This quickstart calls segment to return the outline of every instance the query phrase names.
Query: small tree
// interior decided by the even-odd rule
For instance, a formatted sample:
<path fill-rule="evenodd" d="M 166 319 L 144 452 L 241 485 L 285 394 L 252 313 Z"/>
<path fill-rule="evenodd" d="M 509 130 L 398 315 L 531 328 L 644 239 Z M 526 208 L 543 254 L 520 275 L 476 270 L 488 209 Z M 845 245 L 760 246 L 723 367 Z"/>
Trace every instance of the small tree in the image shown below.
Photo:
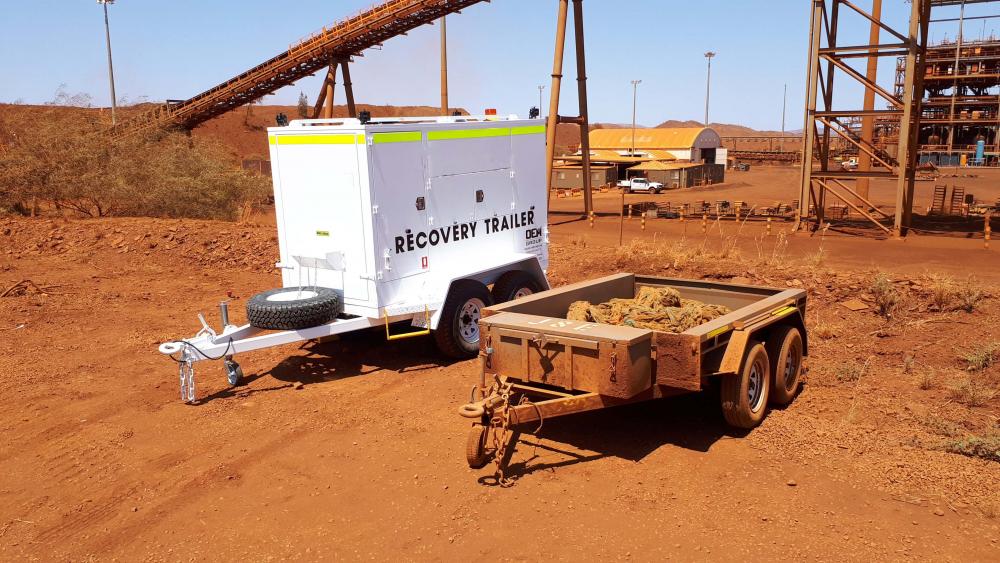
<path fill-rule="evenodd" d="M 299 117 L 304 119 L 308 118 L 309 112 L 309 106 L 308 99 L 307 95 L 300 91 L 300 95 L 298 99 L 297 109 Z"/>

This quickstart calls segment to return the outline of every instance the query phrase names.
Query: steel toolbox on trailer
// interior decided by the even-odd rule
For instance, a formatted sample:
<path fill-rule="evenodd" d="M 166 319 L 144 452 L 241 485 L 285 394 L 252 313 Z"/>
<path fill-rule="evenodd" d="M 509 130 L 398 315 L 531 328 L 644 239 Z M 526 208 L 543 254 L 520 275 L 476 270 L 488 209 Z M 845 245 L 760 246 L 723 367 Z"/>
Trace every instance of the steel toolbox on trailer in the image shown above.
<path fill-rule="evenodd" d="M 479 466 L 493 453 L 499 465 L 511 435 L 548 418 L 704 389 L 712 377 L 721 377 L 723 411 L 729 424 L 747 429 L 761 422 L 768 402 L 787 405 L 798 391 L 802 360 L 808 349 L 804 325 L 806 294 L 802 289 L 781 289 L 713 282 L 619 274 L 554 289 L 486 309 L 481 322 L 481 376 L 470 403 L 459 408 L 462 415 L 476 420 L 470 433 L 467 454 L 470 465 Z M 679 333 L 565 319 L 571 303 L 578 301 L 605 302 L 615 298 L 632 298 L 642 286 L 671 287 L 683 298 L 729 307 L 729 313 Z"/>
<path fill-rule="evenodd" d="M 193 401 L 193 362 L 206 359 L 225 359 L 226 375 L 236 385 L 243 373 L 232 357 L 242 352 L 382 325 L 390 339 L 432 333 L 441 351 L 456 358 L 478 353 L 480 312 L 484 307 L 548 288 L 544 272 L 548 261 L 544 122 L 492 116 L 455 116 L 422 118 L 303 120 L 268 130 L 280 258 L 283 287 L 255 295 L 247 304 L 249 324 L 241 327 L 230 325 L 226 308 L 222 307 L 223 329 L 217 333 L 202 319 L 202 331 L 192 339 L 164 343 L 159 350 L 179 360 L 182 398 Z M 390 335 L 389 324 L 408 321 L 416 330 Z"/>

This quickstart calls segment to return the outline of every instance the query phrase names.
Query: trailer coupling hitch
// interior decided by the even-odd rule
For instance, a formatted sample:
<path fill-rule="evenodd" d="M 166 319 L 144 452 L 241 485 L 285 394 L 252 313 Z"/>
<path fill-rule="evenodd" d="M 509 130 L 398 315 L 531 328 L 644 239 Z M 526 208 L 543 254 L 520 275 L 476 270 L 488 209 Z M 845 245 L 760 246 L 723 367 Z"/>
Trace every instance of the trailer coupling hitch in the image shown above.
<path fill-rule="evenodd" d="M 504 399 L 499 395 L 493 394 L 479 401 L 474 401 L 460 406 L 458 410 L 460 416 L 472 419 L 481 419 L 487 411 L 493 412 L 497 407 L 503 403 Z"/>

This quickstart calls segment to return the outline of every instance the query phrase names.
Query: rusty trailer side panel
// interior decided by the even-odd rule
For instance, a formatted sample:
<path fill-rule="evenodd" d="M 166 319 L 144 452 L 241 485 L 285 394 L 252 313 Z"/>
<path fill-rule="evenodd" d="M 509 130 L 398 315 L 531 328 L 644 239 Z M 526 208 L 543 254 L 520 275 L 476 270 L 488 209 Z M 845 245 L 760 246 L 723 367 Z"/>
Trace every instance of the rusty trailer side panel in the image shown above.
<path fill-rule="evenodd" d="M 487 309 L 481 321 L 485 338 L 481 340 L 482 352 L 488 357 L 486 372 L 517 380 L 620 399 L 629 399 L 650 391 L 659 395 L 675 390 L 698 391 L 706 377 L 737 372 L 748 342 L 775 323 L 801 324 L 805 316 L 806 293 L 798 289 L 781 289 L 707 281 L 638 276 L 625 272 L 543 292 Z M 581 300 L 597 303 L 616 298 L 632 298 L 641 286 L 669 286 L 678 290 L 683 298 L 728 306 L 732 312 L 678 334 L 636 328 L 565 320 L 570 303 Z"/>
<path fill-rule="evenodd" d="M 513 374 L 521 381 L 544 384 L 566 389 L 597 392 L 601 395 L 626 399 L 631 398 L 652 386 L 652 330 L 567 320 L 519 313 L 504 312 L 492 316 L 484 324 L 485 346 L 492 350 L 490 366 L 492 373 Z"/>

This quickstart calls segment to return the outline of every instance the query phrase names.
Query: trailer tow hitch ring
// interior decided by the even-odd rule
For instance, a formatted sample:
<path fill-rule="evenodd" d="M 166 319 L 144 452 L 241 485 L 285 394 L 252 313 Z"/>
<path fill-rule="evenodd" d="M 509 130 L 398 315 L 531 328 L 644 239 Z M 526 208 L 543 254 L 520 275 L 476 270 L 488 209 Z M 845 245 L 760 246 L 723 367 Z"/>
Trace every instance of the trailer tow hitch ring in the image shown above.
<path fill-rule="evenodd" d="M 459 408 L 459 414 L 466 418 L 477 419 L 482 417 L 485 412 L 484 404 L 480 403 L 470 403 L 463 405 Z"/>

